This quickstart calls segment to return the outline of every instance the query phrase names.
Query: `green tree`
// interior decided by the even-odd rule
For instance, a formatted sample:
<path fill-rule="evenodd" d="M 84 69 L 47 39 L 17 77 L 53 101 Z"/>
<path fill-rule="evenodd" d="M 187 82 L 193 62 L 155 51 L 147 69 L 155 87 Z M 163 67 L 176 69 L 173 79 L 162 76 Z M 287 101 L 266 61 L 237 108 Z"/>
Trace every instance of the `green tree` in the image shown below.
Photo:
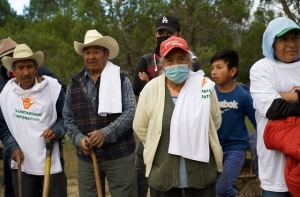
<path fill-rule="evenodd" d="M 298 0 L 262 0 L 259 2 L 263 5 L 262 6 L 272 9 L 272 7 L 276 7 L 277 8 L 276 11 L 277 11 L 279 15 L 285 15 L 289 18 L 296 22 L 296 23 L 300 24 L 300 1 Z"/>

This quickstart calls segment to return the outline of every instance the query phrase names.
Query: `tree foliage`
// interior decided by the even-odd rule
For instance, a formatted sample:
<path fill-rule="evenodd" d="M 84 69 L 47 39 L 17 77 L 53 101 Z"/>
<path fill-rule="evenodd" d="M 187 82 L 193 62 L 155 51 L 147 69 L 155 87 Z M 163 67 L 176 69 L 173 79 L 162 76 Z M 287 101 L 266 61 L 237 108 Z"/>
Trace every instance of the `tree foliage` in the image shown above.
<path fill-rule="evenodd" d="M 156 19 L 165 14 L 174 15 L 179 19 L 184 38 L 188 41 L 190 48 L 198 58 L 201 67 L 210 77 L 210 57 L 218 50 L 226 48 L 237 50 L 240 56 L 240 71 L 237 80 L 248 83 L 248 72 L 253 63 L 262 57 L 261 46 L 261 40 L 263 32 L 268 22 L 278 15 L 271 7 L 275 1 L 261 0 L 260 6 L 252 17 L 250 13 L 254 0 L 144 0 L 83 0 L 31 0 L 29 6 L 25 8 L 22 15 L 18 15 L 11 8 L 7 0 L 1 0 L 0 5 L 0 39 L 10 37 L 19 43 L 26 43 L 35 51 L 43 51 L 45 55 L 45 62 L 62 80 L 68 84 L 70 77 L 83 67 L 83 58 L 76 53 L 73 46 L 74 40 L 83 43 L 86 31 L 90 29 L 96 29 L 104 36 L 111 36 L 118 41 L 120 48 L 120 54 L 112 61 L 119 66 L 131 77 L 138 61 L 143 54 L 153 51 L 156 45 L 154 35 Z M 299 3 L 291 0 L 276 0 L 277 4 L 285 1 L 294 18 L 299 22 Z M 285 13 L 283 7 L 281 15 Z"/>

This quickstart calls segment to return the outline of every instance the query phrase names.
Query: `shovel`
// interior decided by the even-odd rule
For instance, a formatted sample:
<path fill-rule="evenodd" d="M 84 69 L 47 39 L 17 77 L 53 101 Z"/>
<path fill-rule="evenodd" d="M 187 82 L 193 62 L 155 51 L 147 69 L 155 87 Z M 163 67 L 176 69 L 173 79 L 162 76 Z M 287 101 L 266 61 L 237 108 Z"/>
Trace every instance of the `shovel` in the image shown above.
<path fill-rule="evenodd" d="M 47 138 L 45 139 L 46 153 L 45 169 L 44 178 L 43 189 L 43 193 L 42 197 L 48 197 L 49 192 L 50 176 L 51 162 L 51 158 L 53 147 L 53 142 L 52 144 L 49 138 Z"/>
<path fill-rule="evenodd" d="M 94 172 L 96 184 L 97 192 L 97 196 L 99 197 L 103 197 L 102 192 L 101 184 L 100 179 L 98 168 L 98 164 L 96 156 L 94 150 L 92 149 L 90 153 L 91 158 L 92 157 Z M 85 144 L 88 148 L 90 146 L 88 142 L 86 140 Z"/>

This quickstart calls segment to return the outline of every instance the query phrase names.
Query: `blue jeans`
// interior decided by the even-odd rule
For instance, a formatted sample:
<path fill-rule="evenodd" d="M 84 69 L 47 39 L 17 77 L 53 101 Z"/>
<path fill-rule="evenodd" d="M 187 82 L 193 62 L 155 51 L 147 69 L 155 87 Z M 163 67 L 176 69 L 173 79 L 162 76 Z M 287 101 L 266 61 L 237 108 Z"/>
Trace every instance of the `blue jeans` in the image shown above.
<path fill-rule="evenodd" d="M 217 181 L 216 188 L 217 196 L 222 197 L 235 197 L 238 193 L 238 191 L 233 187 L 236 181 L 245 160 L 247 151 L 238 150 L 235 150 L 231 151 L 227 151 L 223 152 L 223 170 L 221 174 L 221 176 Z"/>
<path fill-rule="evenodd" d="M 263 190 L 262 195 L 264 197 L 292 197 L 292 195 L 288 192 L 274 192 Z"/>

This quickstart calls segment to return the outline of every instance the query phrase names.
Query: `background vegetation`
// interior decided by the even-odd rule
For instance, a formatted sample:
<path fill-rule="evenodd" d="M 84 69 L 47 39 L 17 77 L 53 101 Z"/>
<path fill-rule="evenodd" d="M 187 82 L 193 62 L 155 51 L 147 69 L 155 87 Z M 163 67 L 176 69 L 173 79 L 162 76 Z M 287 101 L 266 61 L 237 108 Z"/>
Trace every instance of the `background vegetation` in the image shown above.
<path fill-rule="evenodd" d="M 83 67 L 83 60 L 74 50 L 73 41 L 83 42 L 86 31 L 90 29 L 97 29 L 101 34 L 111 36 L 117 40 L 120 46 L 120 53 L 113 61 L 132 77 L 136 65 L 140 57 L 144 54 L 152 51 L 156 44 L 154 37 L 155 24 L 158 17 L 165 14 L 177 16 L 181 23 L 183 36 L 189 43 L 191 49 L 198 58 L 202 69 L 210 76 L 210 57 L 218 50 L 225 48 L 237 50 L 240 56 L 240 71 L 237 80 L 245 83 L 249 83 L 248 73 L 250 68 L 258 59 L 262 58 L 261 42 L 263 33 L 268 22 L 278 16 L 287 16 L 299 23 L 300 9 L 298 0 L 260 0 L 259 6 L 254 13 L 250 12 L 255 0 L 131 0 L 54 0 L 31 0 L 29 6 L 25 8 L 22 15 L 18 15 L 11 8 L 7 0 L 0 0 L 0 39 L 10 37 L 19 43 L 26 43 L 35 51 L 42 50 L 45 55 L 45 62 L 67 85 L 71 76 Z"/>

